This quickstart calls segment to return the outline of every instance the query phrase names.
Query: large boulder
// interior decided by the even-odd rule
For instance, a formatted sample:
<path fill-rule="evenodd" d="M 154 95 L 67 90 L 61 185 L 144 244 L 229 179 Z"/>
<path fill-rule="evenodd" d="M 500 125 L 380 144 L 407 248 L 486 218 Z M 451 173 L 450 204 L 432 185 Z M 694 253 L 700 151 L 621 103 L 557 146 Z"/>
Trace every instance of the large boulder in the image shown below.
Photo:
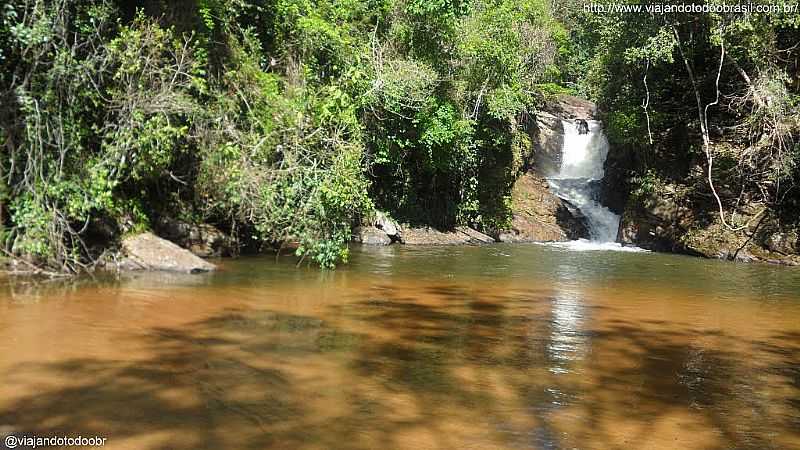
<path fill-rule="evenodd" d="M 392 241 L 402 242 L 402 229 L 400 225 L 389 217 L 387 214 L 377 210 L 375 218 L 374 226 L 382 231 L 391 238 Z"/>
<path fill-rule="evenodd" d="M 189 273 L 198 273 L 214 271 L 216 266 L 171 242 L 149 233 L 142 233 L 127 237 L 122 242 L 122 260 L 119 266 L 124 269 L 135 270 L 147 270 Z"/>
<path fill-rule="evenodd" d="M 589 236 L 585 221 L 578 210 L 551 192 L 546 180 L 533 173 L 526 173 L 517 180 L 512 191 L 512 229 L 498 234 L 498 239 L 505 242 L 533 242 L 564 241 L 585 238 Z"/>
<path fill-rule="evenodd" d="M 687 246 L 682 240 L 695 219 L 692 208 L 684 203 L 675 201 L 669 189 L 665 188 L 659 195 L 652 195 L 645 198 L 632 198 L 622 215 L 618 235 L 618 241 L 624 245 L 634 245 L 654 251 L 684 253 L 694 254 L 703 252 L 694 250 Z"/>
<path fill-rule="evenodd" d="M 383 246 L 389 245 L 393 242 L 388 234 L 382 230 L 372 226 L 363 226 L 361 227 L 356 227 L 353 231 L 353 241 L 366 245 Z"/>

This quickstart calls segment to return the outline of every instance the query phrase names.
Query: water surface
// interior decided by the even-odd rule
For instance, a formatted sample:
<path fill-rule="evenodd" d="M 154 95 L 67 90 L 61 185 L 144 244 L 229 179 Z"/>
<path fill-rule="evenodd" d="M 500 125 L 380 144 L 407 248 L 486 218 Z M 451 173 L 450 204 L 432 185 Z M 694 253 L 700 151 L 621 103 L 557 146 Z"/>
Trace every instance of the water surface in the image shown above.
<path fill-rule="evenodd" d="M 105 436 L 112 449 L 413 448 L 667 449 L 800 448 L 800 269 L 738 264 L 658 254 L 574 250 L 536 245 L 471 247 L 355 249 L 351 264 L 332 273 L 295 267 L 292 261 L 263 257 L 224 261 L 220 273 L 195 276 L 152 274 L 34 285 L 21 280 L 0 281 L 0 432 Z"/>

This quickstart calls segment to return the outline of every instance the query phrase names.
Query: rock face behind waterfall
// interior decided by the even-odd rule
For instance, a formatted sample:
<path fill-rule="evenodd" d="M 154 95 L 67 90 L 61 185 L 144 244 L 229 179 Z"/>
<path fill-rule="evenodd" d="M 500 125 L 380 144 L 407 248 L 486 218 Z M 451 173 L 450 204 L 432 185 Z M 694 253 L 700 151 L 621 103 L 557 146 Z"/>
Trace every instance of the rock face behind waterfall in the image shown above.
<path fill-rule="evenodd" d="M 565 131 L 563 127 L 563 120 L 591 120 L 595 118 L 596 112 L 596 106 L 591 102 L 574 96 L 562 95 L 546 103 L 541 111 L 537 112 L 529 132 L 533 142 L 533 170 L 538 174 L 545 177 L 552 176 L 559 172 L 561 166 L 562 152 Z"/>
<path fill-rule="evenodd" d="M 549 176 L 558 172 L 561 164 L 564 133 L 561 118 L 552 114 L 545 112 L 536 113 L 535 120 L 535 124 L 531 128 L 531 135 L 533 143 L 532 167 L 535 172 L 541 176 Z"/>
<path fill-rule="evenodd" d="M 597 112 L 597 107 L 593 102 L 577 97 L 569 95 L 560 95 L 545 104 L 543 109 L 548 112 L 562 119 L 576 119 L 591 120 L 596 118 Z"/>
<path fill-rule="evenodd" d="M 533 241 L 564 241 L 589 237 L 585 219 L 574 206 L 558 197 L 549 187 L 545 178 L 556 175 L 561 167 L 565 131 L 563 125 L 563 119 L 579 119 L 590 120 L 594 118 L 596 108 L 594 104 L 586 100 L 571 96 L 560 96 L 548 102 L 529 122 L 528 131 L 532 141 L 532 155 L 522 155 L 527 164 L 515 183 L 512 193 L 512 230 L 499 233 L 499 240 L 524 242 Z"/>
<path fill-rule="evenodd" d="M 588 231 L 582 217 L 570 211 L 569 205 L 551 192 L 546 180 L 534 173 L 525 173 L 517 181 L 512 192 L 513 216 L 511 233 L 504 233 L 499 236 L 501 241 L 510 242 L 563 241 L 588 237 Z"/>

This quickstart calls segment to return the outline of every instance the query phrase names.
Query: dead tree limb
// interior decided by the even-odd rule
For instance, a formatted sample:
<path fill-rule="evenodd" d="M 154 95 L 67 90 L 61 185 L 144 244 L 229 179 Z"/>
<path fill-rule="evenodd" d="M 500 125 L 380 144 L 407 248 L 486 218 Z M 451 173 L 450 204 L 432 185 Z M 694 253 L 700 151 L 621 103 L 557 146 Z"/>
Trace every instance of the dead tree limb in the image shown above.
<path fill-rule="evenodd" d="M 720 62 L 718 68 L 715 87 L 716 93 L 715 101 L 703 107 L 701 95 L 694 72 L 688 59 L 685 53 L 677 30 L 673 24 L 672 29 L 676 40 L 676 44 L 690 79 L 695 96 L 700 124 L 704 151 L 707 161 L 707 182 L 717 203 L 720 220 L 724 227 L 733 232 L 743 230 L 747 226 L 737 227 L 733 227 L 726 221 L 725 216 L 724 207 L 716 189 L 714 185 L 712 175 L 714 158 L 712 153 L 710 135 L 708 129 L 707 111 L 709 107 L 718 104 L 720 95 L 719 84 L 726 51 L 723 39 L 721 46 Z"/>

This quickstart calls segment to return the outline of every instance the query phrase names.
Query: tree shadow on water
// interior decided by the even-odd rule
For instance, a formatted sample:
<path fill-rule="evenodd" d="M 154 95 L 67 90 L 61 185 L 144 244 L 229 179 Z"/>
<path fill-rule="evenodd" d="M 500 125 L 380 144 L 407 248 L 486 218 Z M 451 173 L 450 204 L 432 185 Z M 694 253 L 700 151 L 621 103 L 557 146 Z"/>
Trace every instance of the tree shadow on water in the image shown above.
<path fill-rule="evenodd" d="M 303 389 L 281 367 L 281 359 L 299 359 L 311 353 L 335 352 L 337 345 L 356 341 L 358 336 L 342 334 L 317 318 L 266 311 L 229 311 L 218 316 L 177 329 L 155 328 L 136 338 L 145 342 L 146 351 L 120 360 L 78 359 L 52 363 L 25 363 L 12 368 L 1 376 L 11 386 L 24 386 L 35 393 L 17 398 L 0 411 L 0 423 L 13 430 L 39 434 L 96 435 L 109 437 L 109 445 L 130 448 L 262 448 L 275 445 L 302 444 L 303 440 L 315 438 L 313 430 L 299 428 L 308 425 L 301 420 L 307 414 Z"/>
<path fill-rule="evenodd" d="M 19 387 L 20 394 L 0 403 L 0 423 L 16 431 L 107 436 L 112 448 L 162 449 L 229 448 L 454 448 L 467 443 L 480 448 L 633 448 L 658 432 L 656 425 L 678 413 L 698 418 L 698 426 L 718 437 L 694 448 L 780 448 L 775 436 L 797 430 L 800 392 L 800 336 L 788 334 L 746 344 L 753 354 L 741 354 L 742 339 L 717 330 L 699 331 L 662 321 L 640 322 L 599 317 L 609 311 L 587 305 L 573 311 L 581 320 L 566 321 L 553 311 L 559 299 L 540 291 L 489 292 L 456 285 L 431 285 L 413 293 L 384 285 L 350 302 L 329 306 L 317 316 L 270 310 L 230 310 L 178 328 L 153 328 L 131 337 L 144 348 L 115 360 L 90 358 L 20 364 L 0 374 L 9 387 Z M 614 420 L 626 420 L 624 441 L 614 432 Z"/>

